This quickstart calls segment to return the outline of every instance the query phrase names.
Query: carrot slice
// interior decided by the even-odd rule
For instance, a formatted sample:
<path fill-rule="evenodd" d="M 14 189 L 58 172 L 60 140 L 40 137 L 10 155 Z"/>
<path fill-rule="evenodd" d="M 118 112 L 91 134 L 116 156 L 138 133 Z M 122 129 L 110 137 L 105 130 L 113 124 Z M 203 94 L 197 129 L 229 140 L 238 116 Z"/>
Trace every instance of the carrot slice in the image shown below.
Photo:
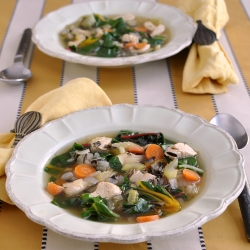
<path fill-rule="evenodd" d="M 188 169 L 184 169 L 182 173 L 184 178 L 187 180 L 192 181 L 196 181 L 200 180 L 200 178 L 199 174 L 192 170 Z"/>
<path fill-rule="evenodd" d="M 144 154 L 144 148 L 138 145 L 132 145 L 126 148 L 128 152 L 135 154 L 139 154 L 140 155 Z"/>
<path fill-rule="evenodd" d="M 94 168 L 90 165 L 84 164 L 79 164 L 81 165 L 77 165 L 74 170 L 74 173 L 76 177 L 80 178 L 84 178 L 93 173 L 96 172 L 96 169 Z"/>
<path fill-rule="evenodd" d="M 123 47 L 128 48 L 136 46 L 135 45 L 135 43 L 133 42 L 129 42 L 123 45 L 125 46 Z"/>
<path fill-rule="evenodd" d="M 151 144 L 146 148 L 145 155 L 146 159 L 151 159 L 149 158 L 155 157 L 155 160 L 161 159 L 165 156 L 164 155 L 162 148 L 159 145 L 155 144 Z"/>
<path fill-rule="evenodd" d="M 147 43 L 142 42 L 140 43 L 135 44 L 135 46 L 134 47 L 139 50 L 139 49 L 143 49 L 146 45 L 147 47 Z"/>
<path fill-rule="evenodd" d="M 143 32 L 147 32 L 147 28 L 146 28 L 143 26 L 138 26 L 133 29 L 136 31 Z"/>
<path fill-rule="evenodd" d="M 136 219 L 136 221 L 140 223 L 154 221 L 159 219 L 160 218 L 159 215 L 148 215 L 146 216 L 138 216 Z"/>
<path fill-rule="evenodd" d="M 58 185 L 53 182 L 49 182 L 47 185 L 47 189 L 49 193 L 53 195 L 57 195 L 63 192 L 63 187 Z"/>

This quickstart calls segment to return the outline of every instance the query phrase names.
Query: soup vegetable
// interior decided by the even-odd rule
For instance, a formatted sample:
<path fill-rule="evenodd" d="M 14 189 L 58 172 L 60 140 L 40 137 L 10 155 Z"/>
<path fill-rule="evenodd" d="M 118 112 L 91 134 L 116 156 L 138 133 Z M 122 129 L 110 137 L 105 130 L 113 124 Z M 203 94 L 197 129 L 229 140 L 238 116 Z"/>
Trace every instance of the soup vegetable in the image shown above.
<path fill-rule="evenodd" d="M 104 17 L 98 14 L 87 15 L 82 17 L 75 23 L 66 26 L 60 33 L 60 35 L 66 47 L 70 50 L 77 53 L 90 56 L 105 57 L 112 58 L 117 57 L 132 56 L 153 51 L 159 49 L 162 45 L 166 43 L 168 38 L 166 28 L 164 24 L 162 24 L 160 20 L 150 20 L 143 18 L 136 17 L 132 14 L 127 14 L 110 18 Z"/>
<path fill-rule="evenodd" d="M 118 221 L 130 223 L 152 221 L 173 213 L 180 211 L 183 204 L 198 194 L 203 171 L 199 166 L 197 160 L 197 152 L 192 149 L 189 145 L 181 142 L 177 143 L 167 140 L 162 133 L 142 133 L 122 130 L 114 138 L 102 136 L 94 138 L 89 142 L 85 144 L 74 143 L 70 149 L 66 152 L 55 156 L 46 166 L 44 170 L 50 175 L 47 187 L 47 191 L 54 196 L 52 203 L 63 208 L 74 208 L 83 218 L 98 221 Z"/>

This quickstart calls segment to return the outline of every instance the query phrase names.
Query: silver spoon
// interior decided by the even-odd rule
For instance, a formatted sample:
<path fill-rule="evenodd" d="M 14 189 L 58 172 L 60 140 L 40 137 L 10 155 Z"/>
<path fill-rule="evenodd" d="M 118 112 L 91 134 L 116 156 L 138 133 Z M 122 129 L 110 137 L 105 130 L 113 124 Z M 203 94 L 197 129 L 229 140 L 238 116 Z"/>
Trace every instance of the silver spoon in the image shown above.
<path fill-rule="evenodd" d="M 0 72 L 0 81 L 5 82 L 9 84 L 16 85 L 25 82 L 32 77 L 32 74 L 30 70 L 24 66 L 23 61 L 26 53 L 29 47 L 31 40 L 31 36 L 32 34 L 31 29 L 27 28 L 24 32 L 21 40 L 14 60 L 14 64 L 8 68 L 1 71 Z"/>
<path fill-rule="evenodd" d="M 247 144 L 249 139 L 245 129 L 242 125 L 236 118 L 229 114 L 223 113 L 219 113 L 212 118 L 210 122 L 211 123 L 223 129 L 231 135 L 235 141 L 237 145 L 238 149 L 240 149 L 244 148 Z M 249 189 L 247 183 L 245 183 L 245 185 L 243 189 L 238 198 L 238 200 L 241 212 L 245 227 L 248 241 L 250 241 L 250 194 Z"/>

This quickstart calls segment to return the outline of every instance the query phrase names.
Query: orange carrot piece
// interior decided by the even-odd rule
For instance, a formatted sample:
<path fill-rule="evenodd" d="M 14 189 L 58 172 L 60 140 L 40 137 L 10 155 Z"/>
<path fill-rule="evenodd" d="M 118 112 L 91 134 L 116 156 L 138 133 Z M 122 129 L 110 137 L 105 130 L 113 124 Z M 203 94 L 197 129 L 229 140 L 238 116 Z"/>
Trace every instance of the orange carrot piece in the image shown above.
<path fill-rule="evenodd" d="M 200 178 L 199 174 L 192 170 L 188 169 L 184 169 L 182 173 L 184 178 L 187 180 L 192 181 L 196 181 L 200 180 Z"/>
<path fill-rule="evenodd" d="M 160 218 L 159 215 L 147 215 L 145 216 L 138 216 L 136 219 L 136 221 L 140 223 L 154 221 L 159 219 Z"/>
<path fill-rule="evenodd" d="M 163 150 L 159 145 L 155 144 L 152 144 L 148 145 L 148 146 L 145 151 L 145 155 L 146 159 L 151 159 L 149 158 L 155 157 L 155 160 L 162 159 L 164 156 Z"/>
<path fill-rule="evenodd" d="M 55 182 L 49 182 L 47 185 L 47 189 L 49 193 L 53 195 L 57 195 L 63 192 L 63 187 L 54 183 Z"/>
<path fill-rule="evenodd" d="M 135 43 L 133 42 L 129 42 L 125 44 L 124 43 L 124 47 L 128 49 L 128 48 L 136 46 L 135 45 Z"/>
<path fill-rule="evenodd" d="M 134 47 L 139 50 L 139 49 L 143 49 L 147 44 L 147 43 L 142 42 L 140 43 L 135 44 L 135 46 Z"/>
<path fill-rule="evenodd" d="M 146 28 L 143 26 L 138 26 L 133 29 L 136 31 L 143 32 L 147 32 L 147 28 Z"/>
<path fill-rule="evenodd" d="M 77 165 L 74 170 L 74 173 L 76 177 L 80 178 L 84 178 L 93 173 L 96 172 L 96 169 L 94 168 L 90 165 L 84 164 L 79 164 L 81 165 Z"/>
<path fill-rule="evenodd" d="M 138 145 L 132 145 L 128 147 L 127 146 L 127 151 L 131 153 L 140 155 L 144 154 L 144 148 Z"/>

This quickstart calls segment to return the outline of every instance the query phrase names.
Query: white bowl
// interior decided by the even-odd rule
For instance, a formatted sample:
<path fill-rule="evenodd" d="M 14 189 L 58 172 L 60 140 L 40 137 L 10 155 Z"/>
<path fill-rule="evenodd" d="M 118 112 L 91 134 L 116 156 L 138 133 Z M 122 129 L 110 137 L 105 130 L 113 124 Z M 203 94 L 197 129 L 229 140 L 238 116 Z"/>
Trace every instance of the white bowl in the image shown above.
<path fill-rule="evenodd" d="M 93 1 L 68 5 L 46 15 L 37 23 L 33 29 L 33 34 L 32 39 L 33 41 L 41 51 L 51 56 L 75 63 L 79 63 L 87 65 L 111 67 L 133 65 L 169 57 L 177 53 L 186 47 L 191 44 L 193 36 L 196 30 L 196 25 L 191 18 L 178 9 L 172 6 L 150 2 L 145 2 L 133 0 L 126 0 L 122 1 L 112 0 L 110 1 Z M 130 13 L 140 16 L 150 18 L 161 18 L 170 31 L 171 35 L 170 41 L 160 49 L 156 51 L 136 56 L 116 58 L 101 58 L 81 55 L 70 51 L 64 48 L 59 38 L 59 34 L 65 27 L 65 26 L 74 22 L 80 17 L 84 15 L 92 14 L 95 13 L 105 15 L 114 15 Z"/>
<path fill-rule="evenodd" d="M 217 127 L 194 115 L 184 113 L 179 110 L 164 107 L 148 106 L 136 106 L 123 104 L 82 110 L 53 121 L 27 136 L 16 146 L 12 157 L 6 166 L 7 182 L 7 191 L 11 199 L 30 219 L 39 224 L 43 225 L 60 234 L 82 240 L 89 241 L 128 243 L 142 242 L 158 236 L 170 236 L 183 233 L 198 227 L 221 214 L 231 202 L 237 198 L 243 188 L 245 181 L 243 169 L 244 161 L 243 157 L 238 150 L 235 142 L 232 137 Z M 122 129 L 126 129 L 144 132 L 161 132 L 170 140 L 187 142 L 191 147 L 199 151 L 201 166 L 204 170 L 204 183 L 199 194 L 183 208 L 179 213 L 173 214 L 154 222 L 131 224 L 118 224 L 102 223 L 84 220 L 51 203 L 52 199 L 45 189 L 46 185 L 44 167 L 50 158 L 60 149 L 70 147 L 73 143 L 97 134 L 102 135 L 117 132 Z"/>

